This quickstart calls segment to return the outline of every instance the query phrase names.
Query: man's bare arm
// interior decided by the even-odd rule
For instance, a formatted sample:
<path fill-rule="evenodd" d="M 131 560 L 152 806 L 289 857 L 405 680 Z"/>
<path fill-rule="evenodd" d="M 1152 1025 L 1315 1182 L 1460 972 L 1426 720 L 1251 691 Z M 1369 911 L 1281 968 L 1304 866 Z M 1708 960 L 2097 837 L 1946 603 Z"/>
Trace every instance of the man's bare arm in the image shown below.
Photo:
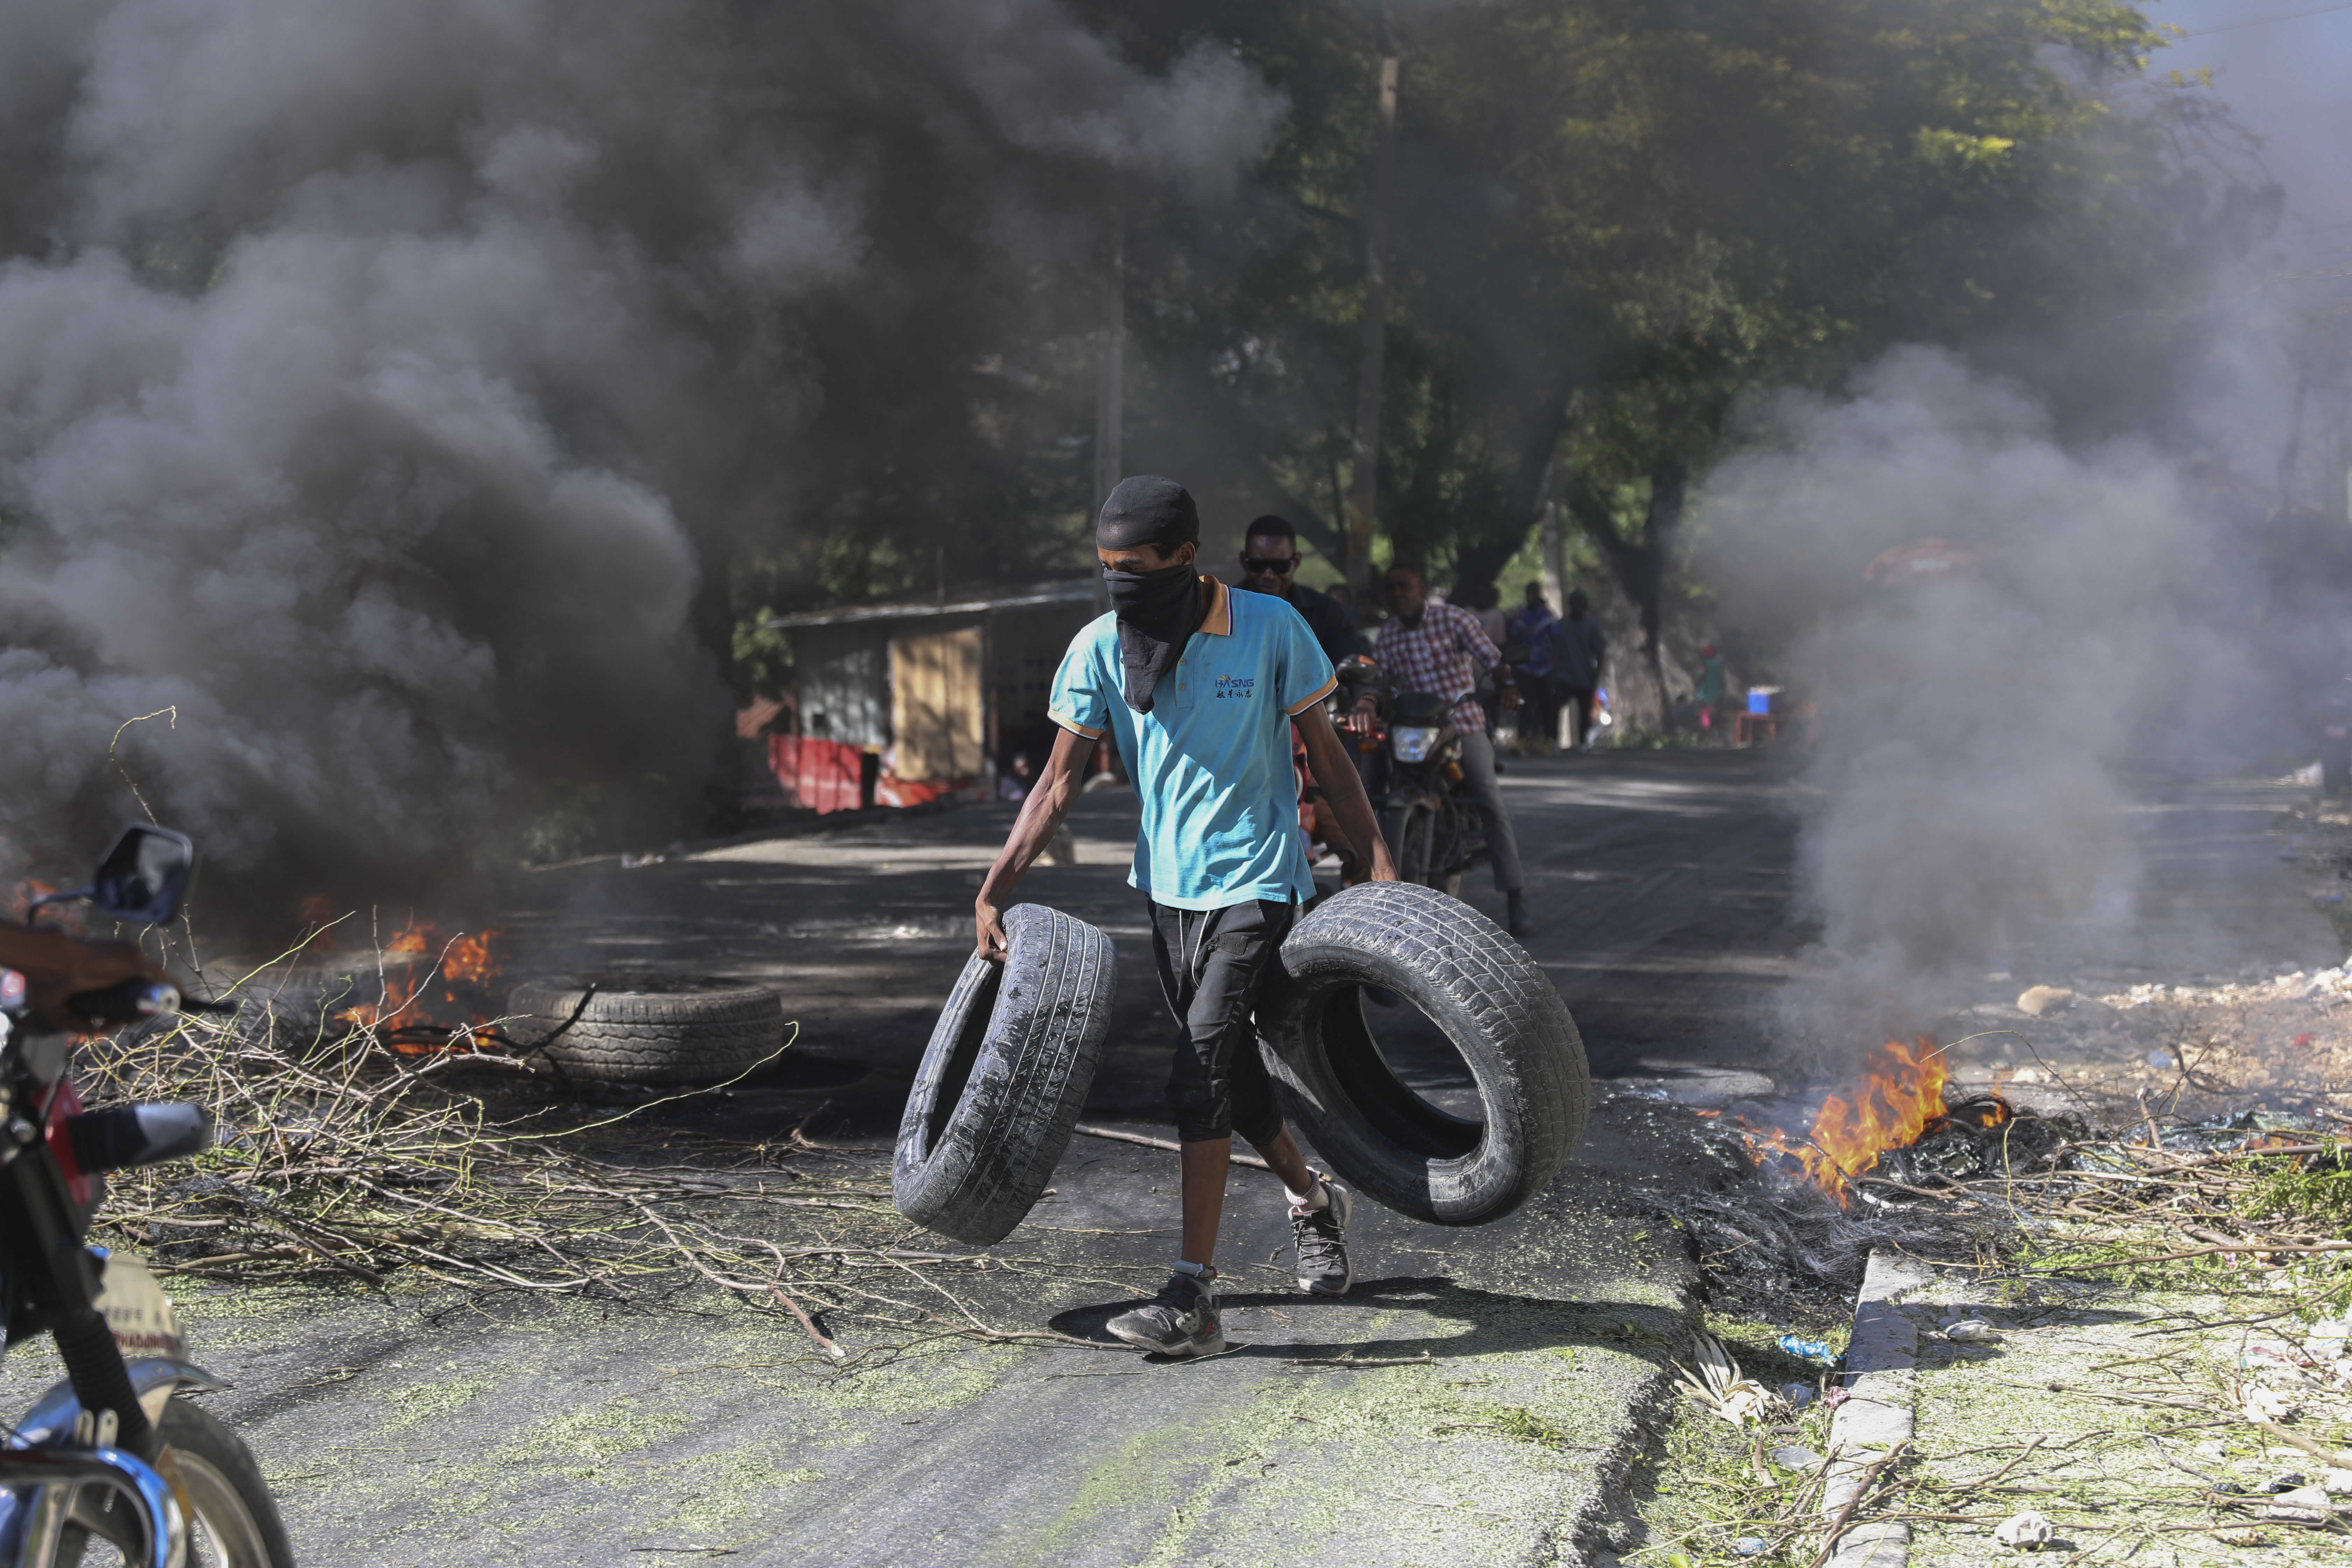
<path fill-rule="evenodd" d="M 1080 789 L 1084 770 L 1097 742 L 1067 730 L 1059 730 L 1043 773 L 1025 799 L 1008 839 L 984 879 L 975 903 L 976 947 L 992 960 L 1002 961 L 1008 944 L 1001 921 L 1000 907 L 1025 870 L 1042 854 L 1062 825 Z"/>
<path fill-rule="evenodd" d="M 1318 703 L 1294 718 L 1307 750 L 1310 770 L 1326 800 L 1332 805 L 1339 825 L 1370 868 L 1370 876 L 1375 881 L 1397 881 L 1397 871 L 1358 773 L 1323 707 Z"/>

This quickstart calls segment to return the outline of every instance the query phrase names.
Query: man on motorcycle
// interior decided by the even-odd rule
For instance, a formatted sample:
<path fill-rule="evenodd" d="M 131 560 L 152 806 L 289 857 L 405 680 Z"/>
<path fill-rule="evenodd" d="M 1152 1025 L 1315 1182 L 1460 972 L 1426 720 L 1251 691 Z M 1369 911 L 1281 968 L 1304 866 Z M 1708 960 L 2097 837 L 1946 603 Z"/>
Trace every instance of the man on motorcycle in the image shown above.
<path fill-rule="evenodd" d="M 1496 888 L 1507 897 L 1507 924 L 1513 936 L 1525 936 L 1532 929 L 1525 910 L 1522 877 L 1512 824 L 1499 794 L 1493 748 L 1476 691 L 1479 675 L 1491 669 L 1497 684 L 1501 707 L 1515 711 L 1520 698 L 1510 668 L 1471 612 L 1428 598 L 1424 578 L 1417 567 L 1398 564 L 1386 574 L 1383 588 L 1393 617 L 1382 626 L 1372 648 L 1384 678 L 1400 691 L 1430 692 L 1452 700 L 1452 721 L 1460 734 L 1466 797 L 1484 812 Z M 1368 733 L 1378 704 L 1369 692 L 1348 717 L 1349 729 Z"/>
<path fill-rule="evenodd" d="M 1321 704 L 1337 685 L 1332 668 L 1296 610 L 1268 595 L 1234 593 L 1196 571 L 1198 517 L 1192 498 L 1172 480 L 1142 476 L 1123 480 L 1106 501 L 1097 522 L 1097 552 L 1114 609 L 1077 633 L 1055 677 L 1047 711 L 1062 733 L 974 903 L 979 951 L 1000 957 L 1008 946 L 1000 913 L 1020 875 L 1043 853 L 1071 806 L 1097 738 L 1111 731 L 1130 769 L 1143 813 L 1129 881 L 1146 895 L 1162 990 L 1183 1031 L 1167 1090 L 1181 1144 L 1181 1237 L 1172 1276 L 1152 1301 L 1111 1320 L 1109 1331 L 1141 1349 L 1175 1356 L 1212 1355 L 1223 1348 L 1213 1257 L 1236 1129 L 1256 1147 L 1289 1195 L 1299 1285 L 1312 1294 L 1344 1294 L 1353 1279 L 1344 1242 L 1349 1194 L 1307 1166 L 1277 1107 L 1255 1041 L 1256 997 L 1301 902 L 1315 891 L 1297 822 L 1289 736 L 1295 721 L 1348 837 L 1370 848 L 1373 879 L 1396 879 L 1370 804 Z"/>

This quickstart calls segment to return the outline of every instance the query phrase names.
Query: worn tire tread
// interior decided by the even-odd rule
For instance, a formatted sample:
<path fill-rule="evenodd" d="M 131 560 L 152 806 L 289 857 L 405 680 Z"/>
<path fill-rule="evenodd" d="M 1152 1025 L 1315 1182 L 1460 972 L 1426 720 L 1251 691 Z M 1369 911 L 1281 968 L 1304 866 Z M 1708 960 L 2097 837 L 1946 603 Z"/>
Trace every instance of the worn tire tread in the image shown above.
<path fill-rule="evenodd" d="M 894 1156 L 893 1197 L 907 1218 L 971 1246 L 990 1246 L 1017 1226 L 1034 1206 L 1066 1148 L 1099 1062 L 1116 986 L 1117 950 L 1097 927 L 1042 906 L 1020 905 L 1003 916 L 1010 947 L 992 985 L 989 961 L 975 953 L 968 962 L 935 1028 L 905 1111 Z M 961 1097 L 932 1147 L 929 1130 L 941 1080 L 972 1010 L 985 999 L 992 1003 L 985 1036 Z"/>
<path fill-rule="evenodd" d="M 721 1082 L 753 1067 L 782 1046 L 784 1027 L 781 998 L 765 987 L 747 983 L 679 992 L 642 992 L 600 987 L 583 1007 L 583 985 L 572 981 L 528 982 L 514 990 L 508 1004 L 516 1037 L 564 1077 L 587 1081 L 689 1086 Z"/>
<path fill-rule="evenodd" d="M 1401 883 L 1367 883 L 1343 890 L 1304 918 L 1283 945 L 1283 978 L 1273 1005 L 1263 1016 L 1268 1058 L 1286 1106 L 1341 1175 L 1389 1206 L 1439 1224 L 1485 1223 L 1507 1214 L 1536 1194 L 1574 1151 L 1590 1111 L 1591 1084 L 1580 1037 L 1549 978 L 1502 929 L 1469 907 L 1429 887 Z M 1346 983 L 1428 990 L 1441 1009 L 1457 1014 L 1461 1030 L 1433 1012 L 1471 1065 L 1480 1088 L 1487 1130 L 1481 1148 L 1492 1146 L 1499 1161 L 1478 1192 L 1452 1208 L 1429 1196 L 1429 1163 L 1373 1132 L 1360 1112 L 1341 1098 L 1325 1105 L 1311 1087 L 1321 1043 L 1307 1039 L 1318 998 Z"/>

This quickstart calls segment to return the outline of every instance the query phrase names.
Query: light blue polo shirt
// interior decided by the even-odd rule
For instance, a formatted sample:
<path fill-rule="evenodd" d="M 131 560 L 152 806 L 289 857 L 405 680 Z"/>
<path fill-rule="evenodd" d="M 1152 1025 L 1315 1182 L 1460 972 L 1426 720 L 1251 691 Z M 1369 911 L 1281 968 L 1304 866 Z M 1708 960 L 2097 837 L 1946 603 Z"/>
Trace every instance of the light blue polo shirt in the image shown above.
<path fill-rule="evenodd" d="M 1202 578 L 1213 596 L 1207 614 L 1177 665 L 1157 683 L 1150 714 L 1137 714 L 1124 700 L 1116 615 L 1105 614 L 1078 632 L 1056 673 L 1048 710 L 1055 723 L 1093 740 L 1110 729 L 1139 795 L 1142 816 L 1129 882 L 1161 905 L 1207 910 L 1254 900 L 1290 902 L 1313 897 L 1314 887 L 1299 824 L 1289 719 L 1324 700 L 1337 686 L 1332 666 L 1300 616 L 1285 601 Z"/>

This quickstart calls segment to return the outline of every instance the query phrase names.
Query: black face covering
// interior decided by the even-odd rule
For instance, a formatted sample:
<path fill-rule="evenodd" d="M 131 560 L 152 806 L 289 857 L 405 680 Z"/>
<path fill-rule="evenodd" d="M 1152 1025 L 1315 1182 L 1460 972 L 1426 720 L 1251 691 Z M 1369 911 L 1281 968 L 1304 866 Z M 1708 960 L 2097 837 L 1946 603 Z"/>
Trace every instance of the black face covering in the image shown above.
<path fill-rule="evenodd" d="M 1194 567 L 1187 563 L 1140 573 L 1104 571 L 1108 595 L 1118 617 L 1125 700 L 1138 713 L 1151 712 L 1156 684 L 1174 667 L 1190 638 L 1205 616 L 1205 602 Z"/>

